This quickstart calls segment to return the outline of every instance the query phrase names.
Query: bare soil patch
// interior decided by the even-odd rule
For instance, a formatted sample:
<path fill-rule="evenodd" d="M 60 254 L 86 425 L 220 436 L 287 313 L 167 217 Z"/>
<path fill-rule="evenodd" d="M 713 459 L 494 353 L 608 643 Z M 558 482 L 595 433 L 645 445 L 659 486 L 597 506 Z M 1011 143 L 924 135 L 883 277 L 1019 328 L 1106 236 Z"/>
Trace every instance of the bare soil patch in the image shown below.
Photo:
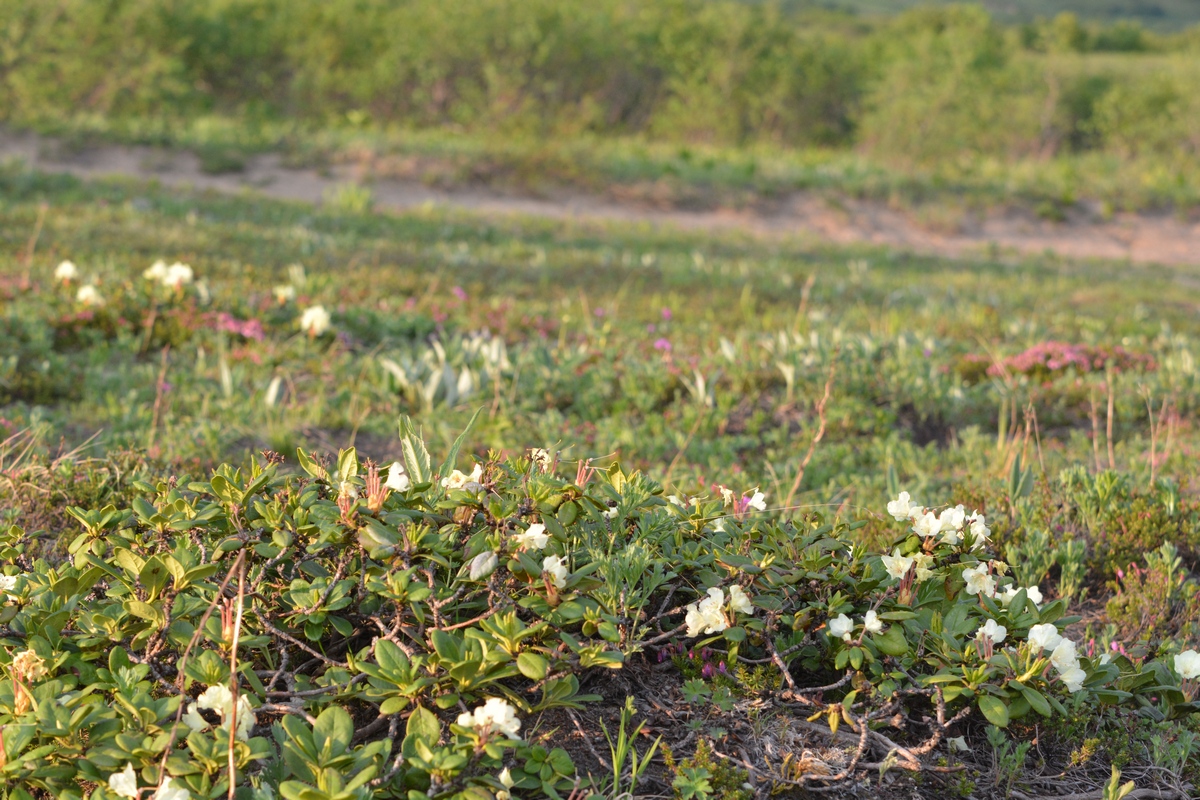
<path fill-rule="evenodd" d="M 560 189 L 534 196 L 480 186 L 442 187 L 400 176 L 413 173 L 366 161 L 313 168 L 289 166 L 280 154 L 256 154 L 228 167 L 239 170 L 212 175 L 198 154 L 162 148 L 105 144 L 77 147 L 31 133 L 0 132 L 0 160 L 16 159 L 39 171 L 71 174 L 84 179 L 117 176 L 156 181 L 164 185 L 234 193 L 253 192 L 272 198 L 320 204 L 336 189 L 352 183 L 370 184 L 376 211 L 401 212 L 431 204 L 490 216 L 515 215 L 582 221 L 646 223 L 688 230 L 732 230 L 763 237 L 795 237 L 836 244 L 866 244 L 947 257 L 1011 254 L 1036 255 L 1047 253 L 1070 259 L 1100 259 L 1175 265 L 1200 264 L 1200 215 L 1163 212 L 1101 214 L 1099 207 L 1082 203 L 1067 211 L 1060 221 L 1047 220 L 1024 208 L 1002 208 L 980 211 L 946 205 L 918 210 L 893 208 L 882 202 L 842 198 L 833 203 L 827 195 L 813 192 L 794 193 L 768 203 L 741 208 L 672 207 L 656 201 L 655 187 L 615 187 L 602 195 Z"/>

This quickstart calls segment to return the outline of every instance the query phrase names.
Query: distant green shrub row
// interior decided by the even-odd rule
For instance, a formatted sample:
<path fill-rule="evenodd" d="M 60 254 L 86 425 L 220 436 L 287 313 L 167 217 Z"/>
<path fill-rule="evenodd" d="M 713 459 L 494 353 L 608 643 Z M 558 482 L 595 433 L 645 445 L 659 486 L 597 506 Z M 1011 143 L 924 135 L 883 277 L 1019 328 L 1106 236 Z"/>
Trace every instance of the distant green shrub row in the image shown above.
<path fill-rule="evenodd" d="M 232 114 L 248 123 L 285 119 L 326 126 L 364 125 L 510 131 L 541 136 L 638 135 L 661 141 L 841 147 L 859 145 L 881 155 L 924 162 L 962 153 L 1025 156 L 1095 149 L 1121 157 L 1193 155 L 1200 144 L 1200 70 L 1192 34 L 1160 38 L 1127 23 L 1090 29 L 1069 16 L 1016 28 L 1001 27 L 980 8 L 922 9 L 885 22 L 785 14 L 770 6 L 732 2 L 593 0 L 461 0 L 449 14 L 443 4 L 422 0 L 68 0 L 51 4 L 29 0 L 0 0 L 0 119 L 25 123 L 89 116 L 188 119 L 211 113 Z"/>

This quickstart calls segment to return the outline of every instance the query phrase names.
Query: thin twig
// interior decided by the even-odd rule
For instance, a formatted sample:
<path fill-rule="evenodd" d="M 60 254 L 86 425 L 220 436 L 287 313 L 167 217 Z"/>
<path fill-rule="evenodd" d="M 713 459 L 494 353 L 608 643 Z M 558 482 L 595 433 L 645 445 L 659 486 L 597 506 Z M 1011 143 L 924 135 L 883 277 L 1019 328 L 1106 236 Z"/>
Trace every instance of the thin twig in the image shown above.
<path fill-rule="evenodd" d="M 827 421 L 826 416 L 826 406 L 830 398 L 839 353 L 836 349 L 832 355 L 823 395 L 816 408 L 819 419 L 819 427 L 811 441 L 807 452 L 799 467 L 798 471 L 784 502 L 784 506 L 790 506 L 795 495 L 799 489 L 807 468 L 815 452 L 817 446 L 825 434 Z"/>
<path fill-rule="evenodd" d="M 246 563 L 244 558 L 240 558 L 238 569 L 238 587 L 235 620 L 232 636 L 230 658 L 231 706 L 229 724 L 228 765 L 229 777 L 228 800 L 234 800 L 236 788 L 236 756 L 235 749 L 237 726 L 237 715 L 240 683 L 237 671 L 237 655 L 244 608 Z"/>

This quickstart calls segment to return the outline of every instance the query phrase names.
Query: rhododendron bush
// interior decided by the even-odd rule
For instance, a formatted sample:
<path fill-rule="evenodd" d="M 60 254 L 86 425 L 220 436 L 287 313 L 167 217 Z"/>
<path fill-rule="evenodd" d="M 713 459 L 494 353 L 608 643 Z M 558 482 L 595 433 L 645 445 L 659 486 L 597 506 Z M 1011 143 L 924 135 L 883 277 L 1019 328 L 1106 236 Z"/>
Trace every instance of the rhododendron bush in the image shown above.
<path fill-rule="evenodd" d="M 345 449 L 334 462 L 300 451 L 304 475 L 284 474 L 269 456 L 237 469 L 222 465 L 205 480 L 141 482 L 129 507 L 71 508 L 79 529 L 63 561 L 30 560 L 24 531 L 13 527 L 3 536 L 5 676 L 0 688 L 3 775 L 11 797 L 289 798 L 585 796 L 639 776 L 638 770 L 608 785 L 579 768 L 559 733 L 600 697 L 584 688 L 614 674 L 677 666 L 682 704 L 736 706 L 726 681 L 740 675 L 743 695 L 770 702 L 781 720 L 825 720 L 829 733 L 853 741 L 838 769 L 800 770 L 765 755 L 753 768 L 760 788 L 831 784 L 855 776 L 941 768 L 931 758 L 980 716 L 1000 728 L 1022 718 L 1064 716 L 1073 697 L 1167 719 L 1193 711 L 1200 657 L 1190 650 L 1168 663 L 1089 653 L 1067 635 L 1066 603 L 1014 582 L 1006 565 L 990 553 L 987 519 L 961 505 L 926 507 L 904 494 L 887 504 L 897 539 L 881 554 L 852 543 L 853 523 L 811 516 L 797 524 L 777 521 L 760 492 L 665 499 L 660 485 L 641 473 L 559 464 L 547 451 L 456 469 L 465 433 L 437 467 L 410 421 L 401 420 L 402 460 L 384 469 Z M 626 735 L 629 705 L 617 739 L 638 754 Z M 676 781 L 707 780 L 690 766 Z M 697 677 L 684 681 L 696 659 L 706 662 Z M 668 743 L 683 732 L 662 730 Z"/>

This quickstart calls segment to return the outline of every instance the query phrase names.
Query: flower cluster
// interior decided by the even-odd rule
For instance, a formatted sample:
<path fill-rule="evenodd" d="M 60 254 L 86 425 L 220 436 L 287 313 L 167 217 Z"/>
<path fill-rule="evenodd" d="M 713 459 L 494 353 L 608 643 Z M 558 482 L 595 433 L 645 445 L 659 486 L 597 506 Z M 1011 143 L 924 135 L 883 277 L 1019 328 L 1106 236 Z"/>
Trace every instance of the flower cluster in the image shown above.
<path fill-rule="evenodd" d="M 322 306 L 318 305 L 307 308 L 302 314 L 298 322 L 300 330 L 311 338 L 315 338 L 324 334 L 329 328 L 331 324 L 331 314 Z"/>
<path fill-rule="evenodd" d="M 221 720 L 221 728 L 228 731 L 233 717 L 236 716 L 236 739 L 247 740 L 256 722 L 253 707 L 246 695 L 240 693 L 235 704 L 231 690 L 222 683 L 208 687 L 189 707 L 187 712 L 183 717 L 183 722 L 191 729 L 198 732 L 207 729 L 210 723 L 198 712 L 202 710 L 209 710 L 218 714 Z"/>
<path fill-rule="evenodd" d="M 488 736 L 495 733 L 500 733 L 511 739 L 520 739 L 518 734 L 521 724 L 514 708 L 504 700 L 499 698 L 489 698 L 483 705 L 475 708 L 473 712 L 463 712 L 457 719 L 457 724 L 463 727 L 472 729 L 481 736 Z"/>
<path fill-rule="evenodd" d="M 159 260 L 143 272 L 144 279 L 159 283 L 165 287 L 178 291 L 194 280 L 194 272 L 191 266 L 180 262 L 176 262 L 168 266 L 165 261 Z"/>
<path fill-rule="evenodd" d="M 687 637 L 694 637 L 721 632 L 729 626 L 725 611 L 726 603 L 723 589 L 716 587 L 708 588 L 705 598 L 686 607 L 685 623 Z M 740 586 L 735 584 L 729 588 L 729 601 L 728 606 L 731 612 L 738 612 L 750 615 L 755 612 L 748 596 Z"/>
<path fill-rule="evenodd" d="M 131 763 L 127 763 L 124 770 L 113 774 L 109 777 L 108 786 L 111 792 L 118 796 L 138 800 L 140 793 L 138 786 L 137 775 Z M 178 786 L 172 778 L 167 778 L 152 795 L 151 800 L 190 800 L 190 794 L 185 788 Z"/>
<path fill-rule="evenodd" d="M 828 632 L 831 637 L 850 643 L 853 639 L 852 632 L 856 627 L 853 619 L 841 612 L 837 617 L 830 619 L 828 623 Z M 866 612 L 861 623 L 864 633 L 878 634 L 882 632 L 884 628 L 883 623 L 873 609 Z"/>
<path fill-rule="evenodd" d="M 1071 694 L 1080 691 L 1088 674 L 1082 669 L 1077 655 L 1075 642 L 1062 636 L 1053 624 L 1040 624 L 1031 627 L 1028 638 L 1030 645 L 1037 649 L 1050 652 L 1050 661 L 1059 674 L 1060 678 Z"/>
<path fill-rule="evenodd" d="M 897 521 L 911 521 L 913 525 L 912 530 L 923 538 L 940 537 L 940 542 L 953 546 L 963 541 L 968 531 L 972 537 L 972 549 L 980 549 L 985 546 L 990 537 L 990 530 L 987 526 L 985 516 L 977 510 L 968 514 L 963 505 L 949 507 L 937 513 L 912 501 L 908 492 L 900 492 L 897 499 L 888 503 L 887 510 Z"/>
<path fill-rule="evenodd" d="M 1035 345 L 988 368 L 987 373 L 994 376 L 1010 373 L 1029 375 L 1060 372 L 1072 368 L 1081 373 L 1104 369 L 1110 362 L 1119 372 L 1140 368 L 1149 370 L 1155 367 L 1154 359 L 1146 355 L 1132 353 L 1119 346 L 1111 348 L 1055 341 L 1047 341 Z"/>

